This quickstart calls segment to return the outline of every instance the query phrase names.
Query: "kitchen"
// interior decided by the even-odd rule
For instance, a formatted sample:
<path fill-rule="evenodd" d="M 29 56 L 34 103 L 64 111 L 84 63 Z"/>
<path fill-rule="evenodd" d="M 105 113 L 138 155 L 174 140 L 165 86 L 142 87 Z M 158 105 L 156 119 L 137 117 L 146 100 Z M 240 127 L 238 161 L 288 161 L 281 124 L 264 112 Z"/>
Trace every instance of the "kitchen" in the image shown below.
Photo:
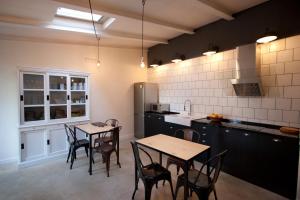
<path fill-rule="evenodd" d="M 82 194 L 74 192 L 83 199 L 97 196 L 101 199 L 123 199 L 130 199 L 134 189 L 134 167 L 133 154 L 129 142 L 162 134 L 173 137 L 176 130 L 191 128 L 200 134 L 199 144 L 209 146 L 211 157 L 228 148 L 219 179 L 216 183 L 216 192 L 219 199 L 297 199 L 299 144 L 300 112 L 300 30 L 297 22 L 299 3 L 293 0 L 285 1 L 248 1 L 248 5 L 234 1 L 190 1 L 193 6 L 197 5 L 218 18 L 212 18 L 200 23 L 197 11 L 193 10 L 193 23 L 202 25 L 194 26 L 192 30 L 183 26 L 165 23 L 166 29 L 161 28 L 163 23 L 158 24 L 156 35 L 150 27 L 155 22 L 150 16 L 159 3 L 151 0 L 145 1 L 145 23 L 141 22 L 142 0 L 129 3 L 98 1 L 92 1 L 95 12 L 117 18 L 112 24 L 112 31 L 104 31 L 99 44 L 93 36 L 49 29 L 37 28 L 32 21 L 20 20 L 21 14 L 31 15 L 30 10 L 21 12 L 19 7 L 26 6 L 16 1 L 4 1 L 1 10 L 1 55 L 1 91 L 6 92 L 1 101 L 1 108 L 4 114 L 1 118 L 1 137 L 3 141 L 0 157 L 0 163 L 3 170 L 0 174 L 0 190 L 4 199 L 21 199 L 22 192 L 13 194 L 9 187 L 14 185 L 15 189 L 25 192 L 25 187 L 17 184 L 13 179 L 13 173 L 20 174 L 24 173 L 27 179 L 22 180 L 39 182 L 42 176 L 31 179 L 30 175 L 36 170 L 41 174 L 49 166 L 62 169 L 59 173 L 71 173 L 74 179 L 81 173 L 86 175 L 87 158 L 81 154 L 74 162 L 73 169 L 69 171 L 69 165 L 64 162 L 68 155 L 64 132 L 60 125 L 64 123 L 81 123 L 101 121 L 112 118 L 118 119 L 122 127 L 120 134 L 120 169 L 115 165 L 113 153 L 109 179 L 123 190 L 119 193 L 112 196 L 101 194 L 87 186 L 77 188 Z M 43 100 L 38 98 L 26 99 L 26 94 L 40 89 L 31 89 L 34 78 L 25 74 L 44 74 L 45 96 L 41 96 L 47 102 L 47 91 L 50 96 L 50 103 L 45 103 L 44 123 L 25 123 L 31 120 L 43 120 L 40 113 L 37 118 L 27 105 L 20 102 L 20 94 L 25 95 L 23 100 L 37 104 Z M 118 18 L 116 9 L 111 9 L 109 14 L 109 7 L 117 6 L 134 7 L 136 12 L 136 23 L 134 28 L 139 36 L 143 23 L 142 38 L 133 39 L 133 34 L 123 35 L 126 39 L 120 39 L 121 35 L 111 34 L 119 29 L 115 26 L 126 23 L 130 14 Z M 94 172 L 92 177 L 101 177 L 94 180 L 82 175 L 81 179 L 98 185 L 101 191 L 111 193 L 112 189 L 107 187 L 106 175 L 104 168 L 95 156 Z M 163 186 L 159 181 L 157 189 L 153 186 L 152 199 L 171 198 L 168 184 Z M 52 182 L 48 175 L 46 182 L 40 185 L 40 190 L 31 187 L 27 199 L 42 199 L 42 192 Z M 83 7 L 88 11 L 88 2 L 48 1 L 74 9 Z M 271 33 L 276 36 L 276 40 L 261 44 L 255 41 L 263 36 Z M 135 199 L 144 199 L 144 186 L 140 182 Z M 174 187 L 182 169 L 177 177 L 174 165 L 169 166 Z M 199 169 L 198 163 L 205 163 L 206 155 L 201 155 L 195 159 L 195 168 Z M 230 15 L 215 5 L 231 7 L 232 11 Z M 169 35 L 166 40 L 158 39 L 163 30 Z M 153 158 L 157 158 L 157 152 L 145 148 Z M 29 82 L 23 85 L 17 77 L 28 78 Z M 16 10 L 20 12 L 20 17 L 10 18 Z M 179 190 L 177 199 L 183 198 L 184 190 Z M 57 199 L 67 199 L 72 197 L 61 195 Z M 63 92 L 66 98 L 63 102 L 59 101 Z M 38 5 L 36 1 L 30 0 L 27 4 Z M 286 133 L 295 127 L 296 134 Z M 44 7 L 42 11 L 48 16 L 50 12 Z M 181 2 L 176 2 L 173 7 L 183 6 Z M 141 57 L 146 67 L 140 68 Z M 163 163 L 167 161 L 166 156 L 162 155 Z M 145 97 L 145 102 L 139 102 L 141 97 Z M 55 111 L 53 107 L 60 107 L 60 111 Z M 194 193 L 190 199 L 198 199 Z M 210 194 L 209 199 L 214 199 L 214 195 Z M 51 200 L 54 193 L 49 192 Z M 140 89 L 145 93 L 137 94 Z M 26 109 L 31 111 L 25 116 Z M 66 181 L 55 176 L 57 180 Z M 55 188 L 59 192 L 63 189 Z M 204 55 L 208 52 L 213 55 Z"/>

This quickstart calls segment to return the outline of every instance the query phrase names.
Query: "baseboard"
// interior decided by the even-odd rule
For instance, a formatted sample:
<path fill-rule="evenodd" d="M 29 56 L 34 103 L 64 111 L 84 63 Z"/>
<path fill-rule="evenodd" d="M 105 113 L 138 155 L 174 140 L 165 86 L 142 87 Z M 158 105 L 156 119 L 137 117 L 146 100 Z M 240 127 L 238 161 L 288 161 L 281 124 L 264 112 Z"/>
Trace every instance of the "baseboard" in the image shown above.
<path fill-rule="evenodd" d="M 17 157 L 13 157 L 11 158 L 0 160 L 0 165 L 10 164 L 15 163 L 19 160 L 18 159 Z"/>

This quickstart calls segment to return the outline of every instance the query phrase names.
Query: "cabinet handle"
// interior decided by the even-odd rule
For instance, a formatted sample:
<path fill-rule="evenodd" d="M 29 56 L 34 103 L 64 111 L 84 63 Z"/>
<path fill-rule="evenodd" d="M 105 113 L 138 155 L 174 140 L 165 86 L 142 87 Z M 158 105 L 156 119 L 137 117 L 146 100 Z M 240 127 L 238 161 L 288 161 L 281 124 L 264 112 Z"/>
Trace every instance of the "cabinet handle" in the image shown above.
<path fill-rule="evenodd" d="M 70 95 L 67 95 L 67 100 L 70 100 Z"/>
<path fill-rule="evenodd" d="M 202 136 L 206 136 L 206 133 L 202 133 Z"/>
<path fill-rule="evenodd" d="M 158 119 L 159 120 L 161 120 L 160 116 Z"/>
<path fill-rule="evenodd" d="M 149 115 L 146 117 L 151 118 L 151 116 Z"/>
<path fill-rule="evenodd" d="M 224 131 L 227 133 L 231 132 L 227 129 Z"/>
<path fill-rule="evenodd" d="M 88 95 L 86 95 L 86 100 L 88 100 Z"/>
<path fill-rule="evenodd" d="M 48 139 L 47 141 L 47 145 L 50 145 L 50 140 Z"/>
<path fill-rule="evenodd" d="M 202 143 L 206 143 L 206 140 L 202 140 Z"/>
<path fill-rule="evenodd" d="M 206 129 L 205 125 L 203 128 L 202 126 L 202 129 Z"/>
<path fill-rule="evenodd" d="M 170 128 L 171 129 L 173 129 L 172 125 Z"/>
<path fill-rule="evenodd" d="M 49 101 L 49 95 L 47 95 L 47 101 Z"/>
<path fill-rule="evenodd" d="M 244 133 L 244 136 L 249 136 L 249 134 L 248 133 Z"/>
<path fill-rule="evenodd" d="M 20 101 L 23 101 L 24 99 L 23 95 L 20 95 Z"/>
<path fill-rule="evenodd" d="M 21 143 L 21 149 L 24 149 L 25 148 L 24 143 Z"/>
<path fill-rule="evenodd" d="M 273 141 L 276 142 L 281 142 L 281 140 L 276 138 L 274 138 Z"/>

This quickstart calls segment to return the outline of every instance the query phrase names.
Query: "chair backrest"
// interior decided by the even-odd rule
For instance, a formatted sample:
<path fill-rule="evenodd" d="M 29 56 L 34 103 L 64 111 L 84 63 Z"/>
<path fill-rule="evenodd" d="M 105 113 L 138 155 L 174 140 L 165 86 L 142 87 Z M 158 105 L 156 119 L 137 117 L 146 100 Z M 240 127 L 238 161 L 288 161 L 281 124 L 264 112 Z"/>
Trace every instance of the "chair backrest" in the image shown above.
<path fill-rule="evenodd" d="M 139 149 L 136 143 L 131 141 L 130 143 L 131 143 L 132 148 L 134 156 L 135 165 L 137 166 L 138 174 L 141 174 L 139 175 L 143 176 L 143 169 L 142 171 L 143 166 L 142 162 L 140 158 L 139 151 Z"/>
<path fill-rule="evenodd" d="M 76 142 L 77 139 L 76 138 L 73 130 L 69 125 L 65 124 L 64 125 L 66 134 L 68 143 L 71 144 L 75 142 Z"/>
<path fill-rule="evenodd" d="M 201 141 L 200 140 L 200 136 L 199 132 L 196 131 L 196 130 L 188 128 L 184 129 L 179 129 L 175 131 L 174 136 L 177 137 L 190 141 L 197 142 Z"/>
<path fill-rule="evenodd" d="M 117 127 L 119 125 L 119 121 L 116 119 L 109 119 L 105 121 L 105 124 L 115 127 Z"/>
<path fill-rule="evenodd" d="M 224 159 L 225 156 L 228 150 L 227 149 L 225 150 L 211 158 L 205 163 L 203 165 L 200 170 L 196 179 L 195 178 L 195 183 L 196 183 L 200 175 L 200 174 L 204 168 L 205 165 L 207 168 L 208 164 L 210 167 L 208 176 L 210 177 L 210 186 L 213 186 L 216 182 L 219 176 L 220 172 Z"/>

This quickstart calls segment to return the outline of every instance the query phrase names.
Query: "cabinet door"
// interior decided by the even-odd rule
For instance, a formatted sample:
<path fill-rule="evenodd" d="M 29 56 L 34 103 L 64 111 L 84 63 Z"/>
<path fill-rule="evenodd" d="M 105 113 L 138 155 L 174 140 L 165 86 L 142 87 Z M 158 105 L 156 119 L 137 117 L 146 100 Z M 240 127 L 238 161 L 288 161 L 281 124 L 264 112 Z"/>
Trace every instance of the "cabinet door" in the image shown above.
<path fill-rule="evenodd" d="M 42 158 L 46 156 L 46 135 L 45 130 L 33 130 L 31 131 L 27 131 L 21 132 L 21 159 L 22 163 L 24 161 L 36 160 Z"/>
<path fill-rule="evenodd" d="M 261 142 L 260 149 L 260 153 L 261 163 L 260 161 L 261 169 L 261 181 L 260 185 L 270 190 L 280 194 L 291 199 L 295 199 L 296 197 L 297 187 L 298 167 L 299 147 L 297 138 L 292 138 L 276 136 L 269 135 L 265 134 L 261 134 L 260 138 Z"/>
<path fill-rule="evenodd" d="M 71 114 L 70 114 L 72 118 L 77 117 L 84 117 L 88 116 L 88 111 L 87 107 L 88 105 L 88 92 L 87 79 L 86 77 L 82 77 L 70 76 L 70 94 L 71 108 Z"/>
<path fill-rule="evenodd" d="M 67 148 L 67 142 L 66 137 L 65 130 L 62 126 L 61 128 L 50 129 L 48 133 L 48 138 L 47 142 L 48 146 L 48 153 L 49 155 L 53 155 L 58 154 L 65 153 Z"/>

